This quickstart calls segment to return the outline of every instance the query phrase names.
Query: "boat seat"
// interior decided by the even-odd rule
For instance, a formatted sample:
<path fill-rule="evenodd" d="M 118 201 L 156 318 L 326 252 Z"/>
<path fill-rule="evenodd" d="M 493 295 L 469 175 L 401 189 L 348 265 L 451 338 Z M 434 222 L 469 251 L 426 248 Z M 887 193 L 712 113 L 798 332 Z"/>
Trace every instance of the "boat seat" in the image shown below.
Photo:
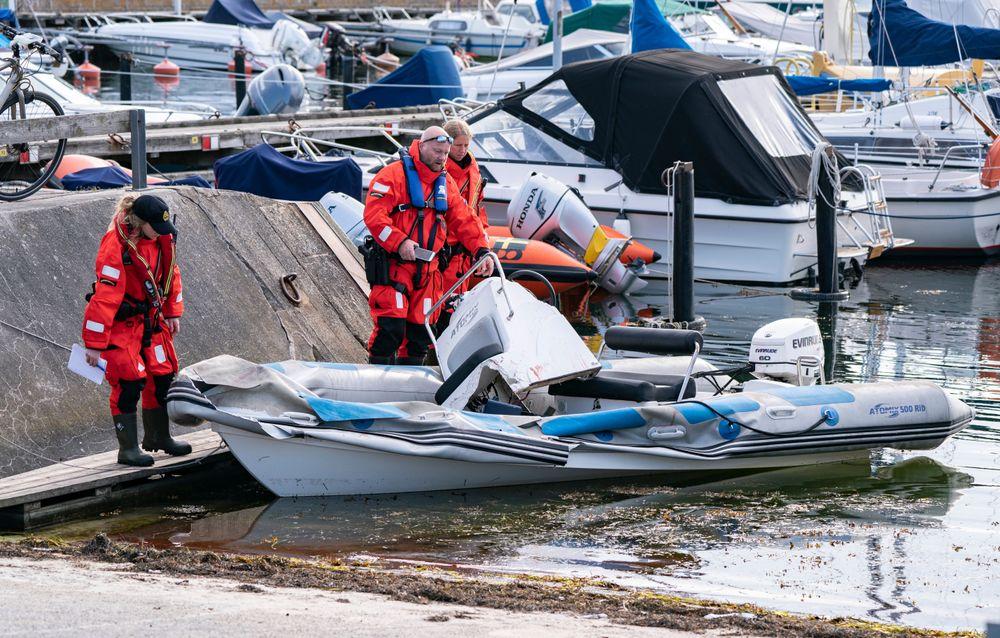
<path fill-rule="evenodd" d="M 576 379 L 548 386 L 549 395 L 640 402 L 668 402 L 680 400 L 679 394 L 685 377 L 681 375 L 658 375 L 658 384 L 645 380 L 617 376 L 611 371 L 603 371 L 588 379 Z M 688 383 L 684 398 L 694 397 L 696 390 L 694 383 Z"/>
<path fill-rule="evenodd" d="M 615 326 L 608 329 L 604 336 L 607 347 L 617 350 L 628 350 L 657 355 L 691 355 L 701 350 L 703 346 L 703 336 L 696 331 L 690 330 L 651 328 L 630 326 Z"/>

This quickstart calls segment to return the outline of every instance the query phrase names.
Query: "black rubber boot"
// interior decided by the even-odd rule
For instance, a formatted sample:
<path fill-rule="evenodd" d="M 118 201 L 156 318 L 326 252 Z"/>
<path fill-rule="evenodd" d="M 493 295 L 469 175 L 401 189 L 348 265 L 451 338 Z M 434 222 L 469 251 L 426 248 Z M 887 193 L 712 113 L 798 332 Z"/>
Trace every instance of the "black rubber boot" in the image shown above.
<path fill-rule="evenodd" d="M 138 446 L 137 421 L 137 413 L 132 413 L 124 413 L 114 417 L 115 430 L 119 446 L 118 463 L 132 466 L 147 467 L 155 464 L 152 456 L 142 453 Z"/>
<path fill-rule="evenodd" d="M 405 357 L 400 357 L 396 360 L 397 365 L 420 366 L 425 365 L 426 356 L 421 356 L 417 357 L 413 356 L 409 356 Z"/>
<path fill-rule="evenodd" d="M 393 356 L 383 357 L 385 356 L 375 356 L 369 355 L 369 364 L 380 365 L 392 365 L 396 363 L 395 357 Z"/>
<path fill-rule="evenodd" d="M 183 456 L 191 453 L 192 449 L 190 444 L 173 439 L 169 432 L 169 418 L 165 407 L 142 410 L 144 435 L 142 445 L 143 449 L 150 452 L 161 450 L 172 456 Z"/>

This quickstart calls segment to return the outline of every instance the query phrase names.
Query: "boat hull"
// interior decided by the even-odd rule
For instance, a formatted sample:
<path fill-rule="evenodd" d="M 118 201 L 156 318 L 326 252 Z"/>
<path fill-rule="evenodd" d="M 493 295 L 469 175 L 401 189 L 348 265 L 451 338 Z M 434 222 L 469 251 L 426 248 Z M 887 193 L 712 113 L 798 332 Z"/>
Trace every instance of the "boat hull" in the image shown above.
<path fill-rule="evenodd" d="M 568 464 L 563 467 L 499 463 L 478 463 L 389 453 L 330 442 L 303 438 L 280 441 L 213 422 L 213 427 L 223 438 L 240 463 L 264 486 L 280 497 L 378 494 L 480 488 L 684 472 L 761 469 L 839 462 L 869 457 L 868 449 L 783 456 L 746 457 L 720 460 L 682 460 L 628 453 L 574 452 Z"/>

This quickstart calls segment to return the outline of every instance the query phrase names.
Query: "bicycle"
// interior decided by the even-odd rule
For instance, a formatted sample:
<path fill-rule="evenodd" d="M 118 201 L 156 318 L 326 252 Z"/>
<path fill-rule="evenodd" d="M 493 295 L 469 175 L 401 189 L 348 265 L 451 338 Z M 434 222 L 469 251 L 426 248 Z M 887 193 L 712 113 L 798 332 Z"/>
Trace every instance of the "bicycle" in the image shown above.
<path fill-rule="evenodd" d="M 21 32 L 9 26 L 0 24 L 0 33 L 10 39 L 11 57 L 0 60 L 0 130 L 4 129 L 4 123 L 21 120 L 64 115 L 62 107 L 54 98 L 44 93 L 34 91 L 30 81 L 30 73 L 25 72 L 24 64 L 34 53 L 51 55 L 58 65 L 62 63 L 63 54 L 45 44 L 40 36 Z M 26 198 L 40 189 L 49 181 L 62 159 L 67 141 L 65 137 L 7 144 L 0 143 L 0 201 L 16 201 Z"/>

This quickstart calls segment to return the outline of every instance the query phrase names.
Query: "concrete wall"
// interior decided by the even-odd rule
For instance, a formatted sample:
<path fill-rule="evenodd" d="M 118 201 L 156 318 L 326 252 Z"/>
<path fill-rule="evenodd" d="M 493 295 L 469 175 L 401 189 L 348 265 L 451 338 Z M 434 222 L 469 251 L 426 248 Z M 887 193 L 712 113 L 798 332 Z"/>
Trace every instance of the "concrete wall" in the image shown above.
<path fill-rule="evenodd" d="M 179 230 L 178 252 L 184 285 L 185 314 L 176 344 L 182 366 L 225 352 L 259 362 L 291 358 L 357 362 L 363 359 L 370 328 L 366 295 L 294 203 L 278 202 L 240 193 L 187 188 L 150 190 L 167 200 L 176 216 Z M 94 257 L 120 191 L 107 192 L 39 194 L 24 202 L 0 205 L 0 320 L 66 346 L 79 341 L 84 297 L 94 279 Z M 67 351 L 4 325 L 0 325 L 0 477 L 57 461 L 111 449 L 114 441 L 107 403 L 108 385 L 96 386 L 66 371 Z M 297 272 L 296 286 L 309 298 L 298 308 L 281 293 L 280 277 Z M 342 252 L 350 259 L 353 248 Z"/>

